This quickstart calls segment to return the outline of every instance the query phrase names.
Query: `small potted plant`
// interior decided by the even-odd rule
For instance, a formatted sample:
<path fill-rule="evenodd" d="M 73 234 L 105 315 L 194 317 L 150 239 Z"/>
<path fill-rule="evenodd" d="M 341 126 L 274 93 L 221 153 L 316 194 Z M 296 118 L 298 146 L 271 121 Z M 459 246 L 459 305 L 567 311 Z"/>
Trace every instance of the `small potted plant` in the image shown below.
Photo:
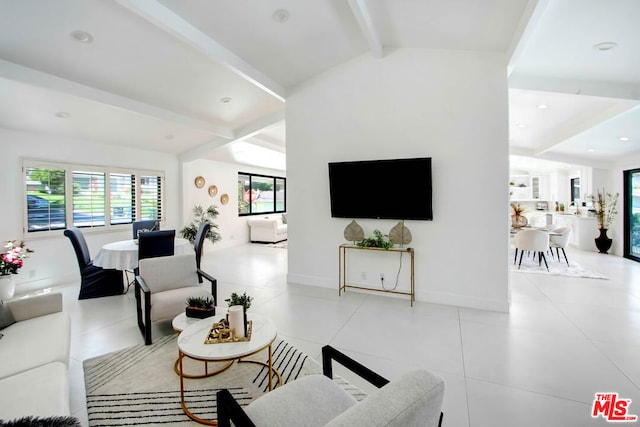
<path fill-rule="evenodd" d="M 233 292 L 229 298 L 225 300 L 229 307 L 236 306 L 243 306 L 244 326 L 244 336 L 247 337 L 247 318 L 246 311 L 250 308 L 253 297 L 248 296 L 245 291 L 242 295 L 236 294 L 238 293 Z"/>
<path fill-rule="evenodd" d="M 215 311 L 214 300 L 208 297 L 188 297 L 186 303 L 187 303 L 186 312 L 185 312 L 187 317 L 198 318 L 203 319 L 215 315 Z"/>

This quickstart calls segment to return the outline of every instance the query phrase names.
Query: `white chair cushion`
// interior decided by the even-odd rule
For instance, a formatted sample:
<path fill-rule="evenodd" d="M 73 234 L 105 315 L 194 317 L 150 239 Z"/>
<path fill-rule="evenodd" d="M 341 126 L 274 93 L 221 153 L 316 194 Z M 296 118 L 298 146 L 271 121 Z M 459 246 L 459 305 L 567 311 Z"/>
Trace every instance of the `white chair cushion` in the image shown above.
<path fill-rule="evenodd" d="M 211 292 L 205 289 L 197 283 L 191 286 L 154 293 L 151 294 L 151 308 L 150 315 L 152 321 L 160 321 L 170 319 L 185 311 L 187 305 L 186 300 L 190 297 L 207 297 L 212 298 Z"/>
<path fill-rule="evenodd" d="M 152 293 L 188 286 L 192 285 L 197 279 L 197 272 L 195 252 L 189 254 L 143 259 L 139 261 L 139 273 L 149 287 Z"/>
<path fill-rule="evenodd" d="M 259 398 L 246 407 L 245 411 L 257 427 L 268 427 L 295 426 L 302 427 L 323 426 L 332 419 L 349 408 L 357 404 L 356 400 L 342 388 L 324 375 L 317 374 L 305 376 L 272 391 Z"/>
<path fill-rule="evenodd" d="M 0 341 L 0 361 L 10 361 L 10 363 L 0 363 L 0 378 L 2 378 L 56 361 L 60 362 L 67 366 L 69 360 L 70 338 L 70 319 L 67 313 L 59 312 L 18 322 L 2 330 L 3 337 Z"/>
<path fill-rule="evenodd" d="M 434 427 L 438 425 L 444 394 L 444 381 L 439 377 L 426 370 L 417 370 L 407 373 L 374 392 L 356 405 L 348 409 L 325 425 L 333 427 L 376 427 L 380 426 L 409 427 Z"/>
<path fill-rule="evenodd" d="M 53 362 L 0 380 L 0 415 L 5 420 L 10 420 L 31 415 L 39 417 L 62 416 L 70 416 L 70 411 L 68 399 L 69 395 L 69 385 L 67 365 L 59 362 Z"/>

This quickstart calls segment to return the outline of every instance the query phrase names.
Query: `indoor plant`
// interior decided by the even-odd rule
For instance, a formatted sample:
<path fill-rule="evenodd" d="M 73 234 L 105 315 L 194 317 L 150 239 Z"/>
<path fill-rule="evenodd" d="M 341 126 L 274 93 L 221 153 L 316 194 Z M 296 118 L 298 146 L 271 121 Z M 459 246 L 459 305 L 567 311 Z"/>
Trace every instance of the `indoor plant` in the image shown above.
<path fill-rule="evenodd" d="M 0 299 L 3 300 L 11 299 L 15 292 L 15 281 L 13 275 L 18 275 L 19 269 L 23 267 L 23 259 L 27 258 L 33 251 L 27 248 L 22 240 L 19 244 L 14 240 L 10 240 L 5 246 L 5 251 L 0 256 Z"/>
<path fill-rule="evenodd" d="M 219 214 L 216 207 L 211 205 L 205 211 L 201 205 L 196 205 L 193 210 L 194 219 L 191 223 L 180 230 L 181 236 L 194 244 L 197 233 L 201 223 L 208 222 L 212 225 L 206 235 L 207 239 L 214 243 L 220 240 L 221 236 L 217 230 L 218 226 L 213 221 Z"/>
<path fill-rule="evenodd" d="M 605 193 L 604 188 L 601 193 L 598 189 L 597 197 L 595 201 L 595 212 L 598 223 L 600 234 L 595 240 L 595 243 L 600 253 L 606 254 L 612 245 L 612 239 L 608 238 L 607 231 L 617 214 L 617 204 L 619 193 L 612 194 L 610 193 Z"/>
<path fill-rule="evenodd" d="M 374 237 L 369 238 L 365 238 L 361 241 L 357 243 L 357 246 L 362 247 L 370 247 L 377 248 L 388 249 L 393 247 L 393 243 L 389 240 L 387 235 L 384 235 L 377 229 L 373 231 Z"/>
<path fill-rule="evenodd" d="M 215 313 L 214 299 L 207 297 L 189 297 L 186 302 L 187 304 L 186 310 L 185 312 L 186 316 L 196 318 L 205 318 L 213 316 Z"/>
<path fill-rule="evenodd" d="M 517 203 L 512 203 L 511 206 L 512 215 L 511 216 L 511 224 L 513 228 L 520 228 L 524 227 L 528 224 L 528 220 L 522 213 L 526 210 L 523 206 Z"/>
<path fill-rule="evenodd" d="M 246 311 L 250 308 L 253 297 L 248 296 L 245 291 L 242 295 L 236 294 L 238 293 L 233 292 L 229 298 L 224 300 L 226 301 L 229 307 L 238 306 L 243 306 L 244 330 L 244 336 L 247 337 L 247 318 Z"/>

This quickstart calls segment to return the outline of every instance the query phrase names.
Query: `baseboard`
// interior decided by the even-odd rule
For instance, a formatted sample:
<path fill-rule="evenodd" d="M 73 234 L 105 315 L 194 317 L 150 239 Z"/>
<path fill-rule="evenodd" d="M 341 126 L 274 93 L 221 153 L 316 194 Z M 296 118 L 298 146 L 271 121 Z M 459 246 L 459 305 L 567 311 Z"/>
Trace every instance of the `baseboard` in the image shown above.
<path fill-rule="evenodd" d="M 416 292 L 416 301 L 445 305 L 483 310 L 509 313 L 509 302 L 490 299 L 433 292 Z M 298 274 L 288 274 L 287 279 L 289 283 L 333 289 L 337 291 L 338 285 L 334 279 Z M 380 295 L 380 293 L 374 292 L 370 293 Z"/>

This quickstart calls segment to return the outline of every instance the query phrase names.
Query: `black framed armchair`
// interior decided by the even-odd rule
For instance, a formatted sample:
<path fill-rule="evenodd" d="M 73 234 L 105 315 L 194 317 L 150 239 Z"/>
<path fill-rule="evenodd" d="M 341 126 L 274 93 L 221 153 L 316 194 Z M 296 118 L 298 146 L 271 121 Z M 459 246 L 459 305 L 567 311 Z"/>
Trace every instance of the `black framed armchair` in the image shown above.
<path fill-rule="evenodd" d="M 136 309 L 138 325 L 147 345 L 152 344 L 152 322 L 170 320 L 179 314 L 185 311 L 187 297 L 207 297 L 212 298 L 217 306 L 217 280 L 197 267 L 194 253 L 189 254 L 149 258 L 139 260 L 139 273 L 135 278 L 135 287 Z M 209 282 L 206 286 L 201 284 L 202 278 Z"/>
<path fill-rule="evenodd" d="M 217 403 L 218 425 L 222 427 L 230 427 L 232 422 L 235 427 L 269 427 L 299 425 L 364 426 L 370 427 L 383 426 L 411 427 L 426 426 L 432 427 L 441 426 L 444 415 L 441 411 L 444 394 L 445 385 L 443 380 L 429 371 L 421 369 L 412 371 L 391 382 L 331 346 L 324 346 L 322 350 L 323 366 L 323 375 L 310 375 L 297 379 L 258 398 L 244 408 L 239 405 L 228 390 L 224 389 L 217 392 Z M 332 361 L 336 361 L 379 388 L 359 403 L 333 380 Z"/>

